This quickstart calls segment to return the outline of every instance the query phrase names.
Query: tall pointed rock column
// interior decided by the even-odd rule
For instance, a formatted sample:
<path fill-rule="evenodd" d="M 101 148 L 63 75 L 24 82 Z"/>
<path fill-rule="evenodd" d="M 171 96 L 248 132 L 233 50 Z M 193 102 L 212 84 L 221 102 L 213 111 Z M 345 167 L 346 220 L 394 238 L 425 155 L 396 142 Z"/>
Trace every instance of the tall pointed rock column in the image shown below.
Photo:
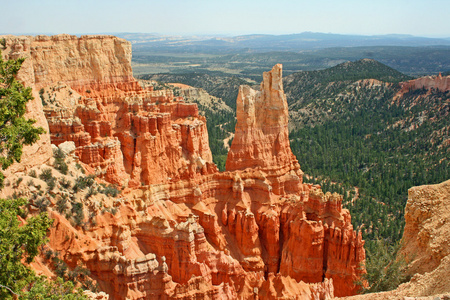
<path fill-rule="evenodd" d="M 289 118 L 287 101 L 284 93 L 282 79 L 282 65 L 278 64 L 274 66 L 270 72 L 264 72 L 259 92 L 248 86 L 240 86 L 239 93 L 237 99 L 237 122 L 235 130 L 235 135 L 227 158 L 226 167 L 226 171 L 243 170 L 249 168 L 262 170 L 270 177 L 286 174 L 290 174 L 297 177 L 301 177 L 302 172 L 296 158 L 291 151 L 289 140 L 288 123 Z"/>

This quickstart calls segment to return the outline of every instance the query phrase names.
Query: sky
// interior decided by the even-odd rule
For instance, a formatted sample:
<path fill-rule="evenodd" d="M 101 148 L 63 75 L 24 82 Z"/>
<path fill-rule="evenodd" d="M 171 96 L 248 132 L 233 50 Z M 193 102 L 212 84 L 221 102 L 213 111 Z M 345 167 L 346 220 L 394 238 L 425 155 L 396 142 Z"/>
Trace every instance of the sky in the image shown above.
<path fill-rule="evenodd" d="M 253 34 L 284 34 L 299 33 L 307 31 L 329 33 L 366 35 L 397 34 L 409 34 L 417 36 L 438 37 L 450 37 L 450 0 L 307 0 L 257 0 L 163 0 L 157 1 L 147 0 L 15 0 L 0 0 L 0 34 L 55 34 L 64 33 L 73 34 L 129 32 L 156 33 L 170 35 L 230 35 Z"/>

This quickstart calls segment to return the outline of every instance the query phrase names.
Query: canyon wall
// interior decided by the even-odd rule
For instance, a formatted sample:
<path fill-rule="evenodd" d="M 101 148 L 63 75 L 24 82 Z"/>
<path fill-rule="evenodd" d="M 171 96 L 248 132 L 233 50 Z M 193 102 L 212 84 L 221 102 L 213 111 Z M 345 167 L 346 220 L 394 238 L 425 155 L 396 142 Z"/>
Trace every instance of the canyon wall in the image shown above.
<path fill-rule="evenodd" d="M 364 270 L 359 269 L 365 258 L 364 241 L 353 229 L 349 212 L 342 208 L 342 195 L 323 193 L 319 186 L 303 183 L 302 172 L 289 144 L 287 103 L 282 84 L 282 65 L 277 65 L 265 75 L 259 92 L 245 86 L 240 88 L 237 104 L 237 118 L 236 133 L 226 163 L 226 172 L 219 173 L 212 160 L 205 120 L 199 113 L 196 104 L 186 103 L 170 90 L 155 90 L 141 87 L 131 74 L 131 50 L 129 42 L 110 36 L 83 36 L 79 38 L 63 35 L 54 37 L 6 37 L 9 49 L 21 50 L 28 59 L 24 82 L 35 88 L 49 126 L 49 138 L 56 146 L 68 141 L 75 144 L 75 158 L 89 173 L 97 175 L 97 181 L 124 187 L 120 199 L 85 197 L 73 200 L 82 202 L 85 212 L 82 226 L 73 223 L 63 214 L 54 209 L 56 201 L 51 199 L 50 212 L 55 221 L 50 233 L 49 248 L 58 252 L 71 269 L 81 264 L 89 269 L 91 276 L 112 299 L 198 299 L 274 299 L 278 298 L 319 299 L 355 294 L 359 288 L 354 284 Z"/>
<path fill-rule="evenodd" d="M 2 57 L 5 60 L 11 59 L 26 58 L 16 78 L 27 87 L 31 87 L 34 99 L 27 103 L 25 118 L 36 120 L 35 127 L 42 127 L 48 134 L 49 130 L 47 121 L 43 112 L 43 107 L 38 95 L 38 90 L 35 86 L 33 61 L 30 57 L 30 37 L 4 36 L 0 36 L 0 40 L 5 40 L 5 47 L 0 49 Z M 35 144 L 23 147 L 23 152 L 26 154 L 22 156 L 20 163 L 13 164 L 6 172 L 14 173 L 14 172 L 26 170 L 36 165 L 40 165 L 48 161 L 52 156 L 50 136 L 47 134 L 43 134 Z"/>
<path fill-rule="evenodd" d="M 89 166 L 92 172 L 110 182 L 121 185 L 136 186 L 195 176 L 216 170 L 208 144 L 208 137 L 205 119 L 198 114 L 198 107 L 194 104 L 185 103 L 181 97 L 174 97 L 171 90 L 154 91 L 150 88 L 144 90 L 132 76 L 131 61 L 131 46 L 129 42 L 112 36 L 81 36 L 60 35 L 56 36 L 17 37 L 5 36 L 7 48 L 4 52 L 8 58 L 27 57 L 18 77 L 24 84 L 33 88 L 35 97 L 32 110 L 38 115 L 36 119 L 43 119 L 45 124 L 44 128 L 50 133 L 51 143 L 57 145 L 66 141 L 74 141 L 77 148 L 76 152 L 81 162 Z M 38 164 L 49 159 L 51 153 L 47 135 L 41 139 L 47 142 Z M 23 155 L 25 160 L 32 155 Z"/>
<path fill-rule="evenodd" d="M 28 57 L 21 72 L 23 81 L 29 86 L 34 86 L 38 88 L 47 87 L 63 81 L 78 91 L 85 91 L 87 87 L 95 91 L 104 90 L 110 87 L 126 90 L 136 89 L 137 85 L 132 73 L 131 64 L 131 44 L 125 40 L 113 36 L 93 35 L 87 35 L 80 38 L 72 35 L 62 34 L 54 36 L 39 35 L 34 37 L 28 36 L 0 36 L 6 40 L 7 49 L 5 53 L 11 58 L 22 57 Z"/>

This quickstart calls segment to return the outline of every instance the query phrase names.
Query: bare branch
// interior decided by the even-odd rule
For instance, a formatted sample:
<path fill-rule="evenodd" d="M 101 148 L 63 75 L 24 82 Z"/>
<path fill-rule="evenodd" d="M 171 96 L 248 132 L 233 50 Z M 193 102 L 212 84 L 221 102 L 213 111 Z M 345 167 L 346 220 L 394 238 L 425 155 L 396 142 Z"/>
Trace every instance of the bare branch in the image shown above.
<path fill-rule="evenodd" d="M 4 288 L 8 290 L 13 294 L 17 296 L 19 296 L 19 295 L 15 293 L 12 289 L 6 286 L 0 284 L 0 287 Z"/>

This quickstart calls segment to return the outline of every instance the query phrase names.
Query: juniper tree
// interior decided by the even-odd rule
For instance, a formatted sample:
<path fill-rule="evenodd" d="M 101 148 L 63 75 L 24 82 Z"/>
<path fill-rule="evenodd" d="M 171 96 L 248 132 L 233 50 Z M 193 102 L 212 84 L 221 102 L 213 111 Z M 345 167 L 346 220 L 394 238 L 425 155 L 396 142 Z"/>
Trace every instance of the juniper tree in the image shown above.
<path fill-rule="evenodd" d="M 73 293 L 73 285 L 62 283 L 60 278 L 57 282 L 49 282 L 43 277 L 37 277 L 28 265 L 39 253 L 40 246 L 46 243 L 47 231 L 53 222 L 45 212 L 35 216 L 27 217 L 24 207 L 28 202 L 25 198 L 17 199 L 0 199 L 0 299 L 10 299 L 14 298 L 27 299 L 86 299 L 79 290 Z M 23 58 L 15 60 L 3 60 L 0 50 L 0 166 L 3 171 L 15 162 L 20 162 L 23 145 L 30 145 L 36 142 L 44 131 L 41 127 L 37 128 L 32 125 L 36 122 L 24 117 L 27 102 L 33 99 L 30 87 L 26 88 L 15 78 L 24 60 Z M 0 190 L 3 186 L 4 176 L 0 170 Z M 20 221 L 19 216 L 26 219 L 24 224 Z M 5 46 L 5 41 L 0 39 L 0 45 Z"/>
<path fill-rule="evenodd" d="M 20 58 L 16 60 L 3 60 L 2 55 L 0 50 L 0 165 L 2 170 L 6 169 L 15 162 L 20 162 L 22 154 L 23 145 L 30 145 L 36 142 L 44 131 L 42 127 L 37 128 L 33 126 L 35 120 L 25 118 L 26 106 L 27 102 L 33 99 L 32 95 L 31 88 L 23 86 L 16 78 L 18 72 L 25 58 Z M 0 170 L 0 188 L 3 187 L 4 175 Z"/>

